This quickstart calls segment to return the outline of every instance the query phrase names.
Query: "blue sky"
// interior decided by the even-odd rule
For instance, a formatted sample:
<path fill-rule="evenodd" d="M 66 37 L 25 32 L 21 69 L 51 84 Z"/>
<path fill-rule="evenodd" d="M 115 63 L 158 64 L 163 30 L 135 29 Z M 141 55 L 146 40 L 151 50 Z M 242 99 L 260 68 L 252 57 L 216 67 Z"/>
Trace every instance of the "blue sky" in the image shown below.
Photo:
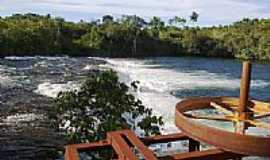
<path fill-rule="evenodd" d="M 97 19 L 106 14 L 110 14 L 116 17 L 119 17 L 123 14 L 129 14 L 133 15 L 135 14 L 148 19 L 153 16 L 160 16 L 165 21 L 176 15 L 188 18 L 192 11 L 197 11 L 200 15 L 198 23 L 200 25 L 206 26 L 224 24 L 228 24 L 246 17 L 253 18 L 270 18 L 270 0 L 135 0 L 137 1 L 131 0 L 0 0 L 0 16 L 7 16 L 16 13 L 26 13 L 30 12 L 42 14 L 47 14 L 49 13 L 54 16 L 60 16 L 70 21 L 78 21 L 81 19 L 88 21 Z"/>

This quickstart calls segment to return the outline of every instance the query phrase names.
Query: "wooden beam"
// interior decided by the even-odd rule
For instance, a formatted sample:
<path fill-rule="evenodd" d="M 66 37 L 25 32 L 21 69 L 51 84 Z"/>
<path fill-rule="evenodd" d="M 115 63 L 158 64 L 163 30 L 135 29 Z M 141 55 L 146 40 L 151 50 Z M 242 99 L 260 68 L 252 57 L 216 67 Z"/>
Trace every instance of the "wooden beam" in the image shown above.
<path fill-rule="evenodd" d="M 232 118 L 229 118 L 229 116 L 226 117 L 222 116 L 204 116 L 196 115 L 185 113 L 183 113 L 183 115 L 189 118 L 198 119 L 210 120 L 223 121 L 232 121 Z"/>
<path fill-rule="evenodd" d="M 233 111 L 230 110 L 220 105 L 215 102 L 210 102 L 210 105 L 220 111 L 227 115 L 233 115 Z"/>
<path fill-rule="evenodd" d="M 210 149 L 208 150 L 202 151 L 198 151 L 183 153 L 177 154 L 170 156 L 173 160 L 222 160 L 236 158 L 242 157 L 240 155 L 224 151 L 223 151 L 219 149 Z"/>
<path fill-rule="evenodd" d="M 248 119 L 251 117 L 247 117 L 249 111 L 248 106 L 249 93 L 251 77 L 251 63 L 248 61 L 247 61 L 243 63 L 242 74 L 240 89 L 240 94 L 239 103 L 238 114 L 237 116 L 243 120 Z M 235 132 L 237 133 L 244 134 L 247 128 L 247 126 L 245 122 L 243 121 L 237 121 L 235 124 Z"/>
<path fill-rule="evenodd" d="M 161 135 L 159 135 L 151 137 L 145 137 L 140 139 L 147 145 L 158 143 L 165 143 L 170 142 L 183 140 L 187 140 L 189 139 L 185 134 L 181 133 L 176 133 L 178 134 Z"/>
<path fill-rule="evenodd" d="M 144 159 L 149 160 L 157 160 L 157 159 L 152 151 L 142 143 L 139 139 L 135 134 L 135 133 L 129 130 L 128 130 L 123 133 L 134 146 L 140 151 L 144 158 Z"/>
<path fill-rule="evenodd" d="M 243 63 L 242 76 L 240 90 L 239 108 L 239 112 L 240 114 L 248 111 L 248 106 L 247 108 L 248 103 L 249 93 L 250 86 L 251 70 L 251 66 L 252 68 L 250 61 L 249 63 L 248 61 Z"/>
<path fill-rule="evenodd" d="M 111 132 L 107 134 L 108 138 L 108 139 L 118 156 L 119 160 L 137 160 L 137 158 L 136 156 L 130 148 L 130 146 L 128 145 L 120 134 L 116 132 Z"/>
<path fill-rule="evenodd" d="M 81 150 L 95 149 L 103 147 L 107 147 L 110 146 L 110 145 L 107 140 L 104 140 L 102 141 L 90 143 L 86 143 L 76 144 L 68 145 L 73 147 L 76 148 L 78 149 L 76 150 L 83 151 Z"/>
<path fill-rule="evenodd" d="M 265 122 L 253 120 L 243 120 L 246 122 L 254 126 L 267 129 L 270 129 L 270 124 L 269 124 Z"/>
<path fill-rule="evenodd" d="M 270 116 L 270 112 L 267 113 L 261 114 L 260 114 L 256 116 L 254 116 L 254 119 L 258 119 L 265 118 Z"/>
<path fill-rule="evenodd" d="M 71 145 L 67 146 L 65 148 L 65 160 L 79 160 L 79 154 L 77 148 Z"/>
<path fill-rule="evenodd" d="M 250 108 L 248 109 L 252 111 L 256 114 L 259 114 L 270 113 L 270 107 L 269 109 L 256 107 L 257 108 Z"/>

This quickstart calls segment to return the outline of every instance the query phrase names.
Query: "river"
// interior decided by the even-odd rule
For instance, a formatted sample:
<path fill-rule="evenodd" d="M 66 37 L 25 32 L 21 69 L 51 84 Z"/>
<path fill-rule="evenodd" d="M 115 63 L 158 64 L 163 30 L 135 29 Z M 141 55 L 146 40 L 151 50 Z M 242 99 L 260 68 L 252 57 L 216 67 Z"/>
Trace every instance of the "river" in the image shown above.
<path fill-rule="evenodd" d="M 8 88 L 21 88 L 27 90 L 31 96 L 55 97 L 59 91 L 73 89 L 77 87 L 79 82 L 93 69 L 106 69 L 110 68 L 118 72 L 120 80 L 128 84 L 133 81 L 139 81 L 139 90 L 135 93 L 138 98 L 142 100 L 143 104 L 148 107 L 152 108 L 155 114 L 163 116 L 165 124 L 162 128 L 163 134 L 178 132 L 178 130 L 174 125 L 174 111 L 176 103 L 185 98 L 195 96 L 239 96 L 239 92 L 241 69 L 241 62 L 237 60 L 213 58 L 165 57 L 137 59 L 88 58 L 51 57 L 27 57 L 25 58 L 12 57 L 0 60 L 0 106 L 2 107 L 6 105 L 5 93 Z M 270 101 L 270 63 L 254 63 L 252 70 L 252 78 L 250 95 L 252 99 Z M 10 120 L 15 115 L 2 115 L 1 121 Z M 23 113 L 17 116 L 17 120 L 24 116 L 28 115 Z M 22 104 L 26 97 L 21 98 L 23 99 L 18 98 Z"/>
<path fill-rule="evenodd" d="M 242 63 L 237 60 L 210 58 L 167 58 L 163 57 L 163 58 L 129 59 L 107 59 L 108 64 L 104 65 L 117 71 L 122 81 L 128 84 L 133 81 L 138 80 L 140 83 L 137 95 L 147 107 L 153 108 L 156 113 L 163 116 L 166 123 L 163 132 L 168 133 L 177 131 L 177 129 L 174 125 L 174 108 L 177 102 L 185 98 L 196 96 L 239 96 L 240 79 L 242 67 Z M 250 96 L 253 99 L 268 101 L 270 101 L 270 64 L 254 63 L 252 70 L 252 78 Z"/>

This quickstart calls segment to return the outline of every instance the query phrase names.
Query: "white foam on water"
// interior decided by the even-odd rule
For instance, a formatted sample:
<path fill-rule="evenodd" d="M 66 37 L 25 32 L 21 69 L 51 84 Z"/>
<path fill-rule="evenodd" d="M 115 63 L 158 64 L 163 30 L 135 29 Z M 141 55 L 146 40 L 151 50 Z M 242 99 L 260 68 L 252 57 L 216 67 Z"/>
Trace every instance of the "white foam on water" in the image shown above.
<path fill-rule="evenodd" d="M 37 89 L 34 92 L 42 95 L 54 98 L 57 97 L 58 93 L 62 91 L 63 92 L 67 91 L 78 90 L 79 88 L 79 84 L 75 83 L 76 82 L 69 81 L 69 82 L 61 84 L 53 84 L 49 82 L 45 82 L 41 84 L 39 84 Z"/>
<path fill-rule="evenodd" d="M 10 115 L 5 118 L 6 119 L 2 119 L 2 121 L 6 124 L 17 123 L 24 122 L 28 122 L 35 121 L 35 120 L 43 118 L 43 115 L 31 113 L 23 113 L 25 114 L 20 114 Z"/>
<path fill-rule="evenodd" d="M 95 66 L 91 65 L 87 65 L 82 69 L 85 70 L 90 70 L 95 69 Z"/>
<path fill-rule="evenodd" d="M 18 60 L 16 61 L 21 60 L 28 60 L 35 59 L 35 57 L 26 56 L 22 57 L 10 56 L 8 57 L 3 58 L 6 60 Z"/>
<path fill-rule="evenodd" d="M 139 80 L 142 87 L 146 87 L 151 90 L 154 90 L 158 92 L 169 92 L 173 90 L 180 90 L 200 88 L 220 88 L 235 89 L 239 88 L 240 84 L 240 79 L 233 79 L 225 75 L 216 74 L 207 72 L 208 71 L 195 70 L 192 72 L 181 72 L 170 69 L 160 68 L 156 68 L 153 66 L 160 66 L 158 65 L 151 65 L 143 64 L 146 62 L 142 60 L 118 59 L 107 59 L 109 66 L 119 72 L 124 73 L 129 76 L 131 80 Z M 255 80 L 251 82 L 251 87 L 262 87 L 270 85 L 270 83 L 265 81 L 259 80 Z"/>
<path fill-rule="evenodd" d="M 49 57 L 45 56 L 37 56 L 38 58 L 45 59 L 50 61 L 59 60 L 66 58 L 68 58 L 68 56 L 52 56 L 54 57 L 47 56 Z"/>
<path fill-rule="evenodd" d="M 178 131 L 177 127 L 174 124 L 174 117 L 171 115 L 174 115 L 175 107 L 176 103 L 180 101 L 181 100 L 173 96 L 167 94 L 148 92 L 141 92 L 136 96 L 142 101 L 144 105 L 152 109 L 155 115 L 161 115 L 166 123 L 164 127 L 162 127 L 162 133 L 165 134 L 174 133 Z"/>
<path fill-rule="evenodd" d="M 12 88 L 18 86 L 20 85 L 18 83 L 17 84 L 15 80 L 8 76 L 3 75 L 2 76 L 0 72 L 0 86 L 7 87 L 8 88 Z"/>
<path fill-rule="evenodd" d="M 233 79 L 225 75 L 221 75 L 207 72 L 208 71 L 195 70 L 189 73 L 187 72 L 180 72 L 169 69 L 159 68 L 152 68 L 153 65 L 143 65 L 144 61 L 140 62 L 140 61 L 134 63 L 133 61 L 124 62 L 120 61 L 113 62 L 112 59 L 108 61 L 116 67 L 112 67 L 118 71 L 127 73 L 132 77 L 136 79 L 140 80 L 146 84 L 152 86 L 156 88 L 163 87 L 162 91 L 165 91 L 175 89 L 176 86 L 178 90 L 179 89 L 189 89 L 203 87 L 214 87 L 218 88 L 219 87 L 223 88 L 228 87 L 234 89 L 239 87 L 240 83 L 240 79 Z M 253 80 L 251 86 L 254 87 L 262 87 L 270 85 L 270 83 L 262 80 Z"/>
<path fill-rule="evenodd" d="M 102 67 L 111 68 L 118 72 L 120 77 L 120 80 L 128 84 L 133 81 L 137 80 L 140 82 L 139 87 L 139 92 L 137 93 L 137 97 L 142 100 L 143 104 L 148 107 L 152 108 L 154 112 L 158 115 L 162 115 L 165 121 L 165 125 L 163 129 L 163 133 L 172 133 L 178 131 L 174 124 L 174 116 L 175 106 L 181 99 L 177 98 L 169 93 L 176 90 L 180 91 L 188 89 L 205 88 L 217 88 L 238 89 L 240 85 L 240 79 L 232 78 L 225 74 L 220 74 L 212 73 L 202 70 L 193 70 L 189 72 L 178 70 L 171 69 L 167 69 L 159 65 L 147 64 L 147 60 L 135 59 L 109 59 L 105 59 L 108 63 L 104 65 L 99 65 Z M 260 80 L 254 80 L 250 83 L 252 87 L 264 87 L 270 85 L 270 83 L 266 81 Z"/>

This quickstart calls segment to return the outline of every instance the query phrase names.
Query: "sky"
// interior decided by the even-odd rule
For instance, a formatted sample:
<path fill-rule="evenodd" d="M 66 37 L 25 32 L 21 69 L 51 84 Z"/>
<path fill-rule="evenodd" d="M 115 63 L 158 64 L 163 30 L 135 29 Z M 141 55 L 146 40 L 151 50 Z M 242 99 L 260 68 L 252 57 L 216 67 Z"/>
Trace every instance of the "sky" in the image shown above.
<path fill-rule="evenodd" d="M 107 14 L 113 15 L 115 17 L 121 17 L 121 15 L 133 15 L 135 14 L 148 20 L 153 16 L 159 16 L 165 21 L 176 15 L 183 17 L 188 18 L 192 11 L 196 11 L 199 15 L 198 25 L 205 26 L 220 25 L 229 24 L 247 17 L 250 18 L 270 18 L 270 0 L 0 0 L 0 16 L 8 16 L 17 13 L 27 13 L 50 14 L 53 16 L 59 16 L 64 18 L 69 21 L 80 21 L 81 19 L 87 21 L 95 20 Z"/>

